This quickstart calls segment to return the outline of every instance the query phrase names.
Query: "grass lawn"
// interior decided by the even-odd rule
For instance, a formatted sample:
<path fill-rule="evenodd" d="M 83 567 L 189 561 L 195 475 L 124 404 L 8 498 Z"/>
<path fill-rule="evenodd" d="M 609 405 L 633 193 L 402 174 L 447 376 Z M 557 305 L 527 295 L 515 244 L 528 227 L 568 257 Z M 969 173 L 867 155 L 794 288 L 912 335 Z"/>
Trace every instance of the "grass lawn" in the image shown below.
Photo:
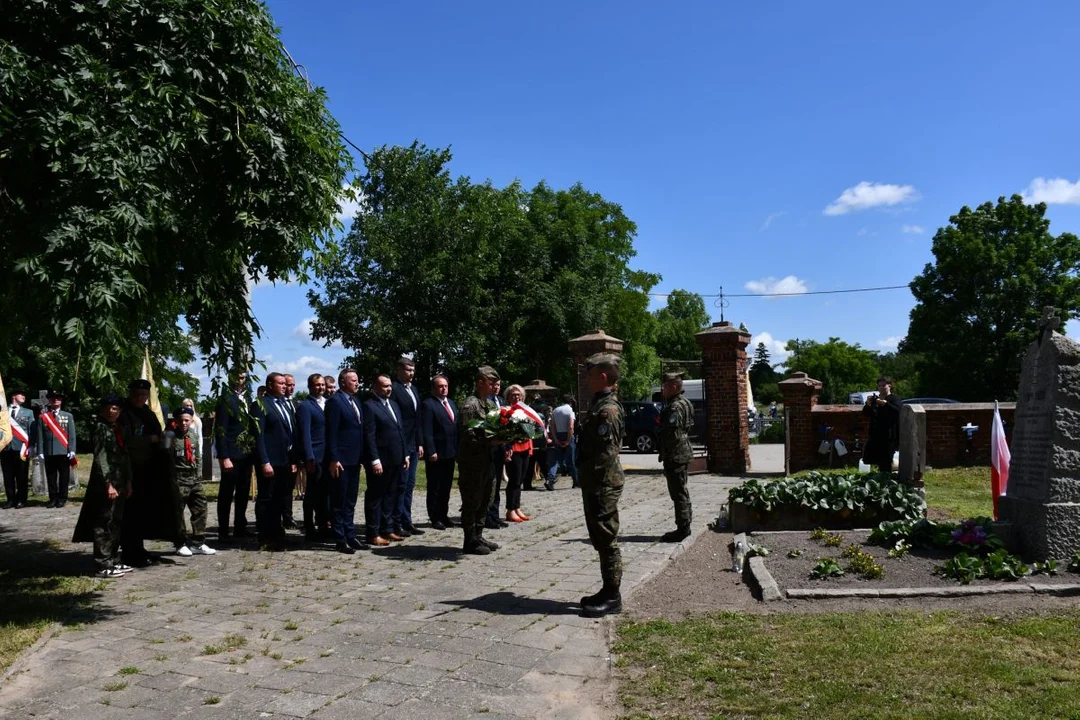
<path fill-rule="evenodd" d="M 927 504 L 929 508 L 934 509 L 937 519 L 949 518 L 955 520 L 992 515 L 992 500 L 990 490 L 990 466 L 976 466 L 939 469 L 927 473 L 924 477 Z"/>
<path fill-rule="evenodd" d="M 813 718 L 1080 718 L 1080 657 L 1074 649 L 1080 631 L 1080 610 L 1054 614 L 1008 618 L 953 613 L 886 612 L 750 615 L 721 613 L 675 623 L 660 621 L 622 624 L 614 651 L 621 674 L 620 697 L 630 718 L 672 717 Z"/>

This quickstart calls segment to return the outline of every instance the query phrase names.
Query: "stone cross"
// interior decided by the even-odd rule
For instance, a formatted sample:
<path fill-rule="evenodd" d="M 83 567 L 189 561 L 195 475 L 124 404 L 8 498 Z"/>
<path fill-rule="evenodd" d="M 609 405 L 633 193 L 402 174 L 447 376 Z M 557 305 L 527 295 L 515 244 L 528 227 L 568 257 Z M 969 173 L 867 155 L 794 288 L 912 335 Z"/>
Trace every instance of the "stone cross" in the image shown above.
<path fill-rule="evenodd" d="M 37 398 L 32 400 L 31 403 L 32 406 L 40 408 L 44 408 L 48 407 L 48 401 L 47 397 L 48 391 L 44 390 L 39 390 Z"/>

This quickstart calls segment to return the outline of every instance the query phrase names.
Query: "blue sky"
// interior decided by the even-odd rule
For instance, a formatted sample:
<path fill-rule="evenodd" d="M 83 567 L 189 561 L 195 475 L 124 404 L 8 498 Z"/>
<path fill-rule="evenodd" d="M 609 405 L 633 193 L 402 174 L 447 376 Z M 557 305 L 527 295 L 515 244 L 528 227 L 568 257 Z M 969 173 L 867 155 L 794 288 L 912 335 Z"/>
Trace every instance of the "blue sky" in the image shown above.
<path fill-rule="evenodd" d="M 512 180 L 566 187 L 578 181 L 621 205 L 638 226 L 634 266 L 663 275 L 659 293 L 679 288 L 704 294 L 757 292 L 774 288 L 817 291 L 906 284 L 931 260 L 931 237 L 960 208 L 1017 192 L 1049 202 L 1052 232 L 1080 232 L 1080 145 L 1074 139 L 1080 99 L 1074 91 L 1080 6 L 1074 3 L 935 2 L 883 3 L 553 2 L 543 3 L 349 2 L 345 0 L 275 0 L 269 4 L 289 52 L 330 95 L 332 111 L 350 139 L 363 148 L 420 141 L 432 147 L 453 146 L 452 173 L 504 185 Z M 840 338 L 872 349 L 889 350 L 905 335 L 913 300 L 907 289 L 877 293 L 796 297 L 791 299 L 731 298 L 725 317 L 743 323 L 779 357 L 785 340 Z M 256 287 L 252 304 L 267 334 L 258 349 L 270 368 L 305 373 L 336 368 L 346 352 L 314 345 L 303 331 L 311 312 L 300 286 Z"/>

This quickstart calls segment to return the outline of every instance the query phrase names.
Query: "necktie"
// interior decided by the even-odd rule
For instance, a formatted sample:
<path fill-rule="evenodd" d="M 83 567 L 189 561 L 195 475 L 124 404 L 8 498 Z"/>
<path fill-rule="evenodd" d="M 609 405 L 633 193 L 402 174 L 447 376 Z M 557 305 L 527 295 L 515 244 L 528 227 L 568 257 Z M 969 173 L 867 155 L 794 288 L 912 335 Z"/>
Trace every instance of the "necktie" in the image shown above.
<path fill-rule="evenodd" d="M 417 408 L 417 400 L 414 394 L 410 383 L 403 384 L 404 385 L 412 403 L 415 411 Z"/>
<path fill-rule="evenodd" d="M 292 433 L 292 423 L 286 400 L 279 400 L 277 404 L 279 412 L 286 424 L 290 433 Z"/>
<path fill-rule="evenodd" d="M 361 416 L 358 408 L 355 402 L 354 397 L 350 395 L 346 395 L 347 398 L 356 416 L 358 423 L 362 423 Z"/>
<path fill-rule="evenodd" d="M 392 408 L 388 399 L 384 399 L 384 403 L 387 410 L 393 419 L 396 425 L 397 421 L 396 413 L 395 415 Z"/>
<path fill-rule="evenodd" d="M 123 450 L 124 448 L 124 441 L 122 432 L 118 424 L 113 424 L 113 428 L 117 443 L 120 449 Z"/>
<path fill-rule="evenodd" d="M 452 422 L 454 421 L 454 415 L 446 399 L 442 399 L 442 404 L 447 414 Z"/>
<path fill-rule="evenodd" d="M 193 464 L 194 462 L 192 445 L 189 437 L 185 435 L 184 442 L 185 459 L 189 464 Z"/>

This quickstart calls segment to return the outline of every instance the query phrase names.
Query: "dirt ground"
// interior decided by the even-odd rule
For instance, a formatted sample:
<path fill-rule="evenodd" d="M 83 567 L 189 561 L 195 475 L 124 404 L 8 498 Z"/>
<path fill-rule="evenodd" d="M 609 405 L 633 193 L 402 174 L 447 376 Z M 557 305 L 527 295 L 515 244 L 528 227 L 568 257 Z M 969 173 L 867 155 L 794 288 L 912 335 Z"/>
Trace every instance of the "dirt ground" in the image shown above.
<path fill-rule="evenodd" d="M 792 600 L 764 603 L 753 598 L 748 588 L 731 570 L 730 546 L 732 534 L 707 531 L 697 537 L 687 549 L 661 572 L 635 591 L 625 602 L 627 616 L 634 619 L 660 618 L 672 620 L 713 612 L 838 612 L 904 610 L 936 611 L 951 610 L 972 610 L 994 614 L 1020 614 L 1080 606 L 1080 598 L 1025 594 L 943 598 Z M 931 568 L 942 559 L 918 560 L 924 568 L 918 569 L 915 557 L 912 562 L 902 566 L 902 570 L 886 565 L 886 575 L 879 587 L 917 586 L 924 587 L 957 582 L 933 577 Z M 805 570 L 796 565 L 788 576 L 788 584 L 801 573 L 798 583 L 785 585 L 780 576 L 776 578 L 781 587 L 815 587 L 814 583 L 823 583 L 825 587 L 842 587 L 838 579 L 815 581 L 809 579 L 809 569 L 816 561 L 815 551 L 804 552 Z M 792 541 L 820 547 L 821 557 L 838 557 L 842 548 L 828 548 L 800 533 Z M 1037 582 L 1080 582 L 1080 577 L 1069 572 L 1055 577 L 1037 576 Z M 764 542 L 773 552 L 765 559 L 766 565 L 774 574 L 775 557 L 787 552 Z M 849 580 L 849 586 L 861 582 L 872 588 L 869 581 Z M 909 576 L 911 585 L 896 584 Z M 902 564 L 907 560 L 890 560 Z"/>

